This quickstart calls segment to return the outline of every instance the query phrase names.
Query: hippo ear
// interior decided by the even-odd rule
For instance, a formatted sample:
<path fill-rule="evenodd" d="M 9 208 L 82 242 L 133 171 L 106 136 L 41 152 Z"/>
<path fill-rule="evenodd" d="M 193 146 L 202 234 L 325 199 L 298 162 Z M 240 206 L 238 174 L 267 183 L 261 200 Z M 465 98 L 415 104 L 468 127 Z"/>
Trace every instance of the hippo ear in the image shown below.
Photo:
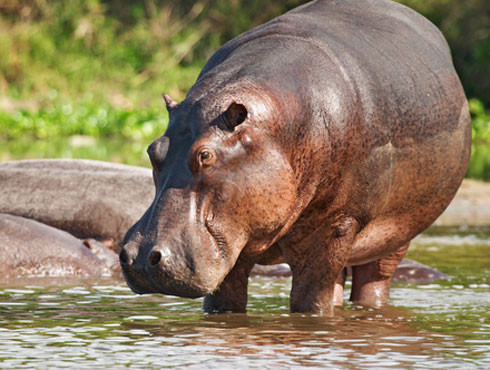
<path fill-rule="evenodd" d="M 169 138 L 165 136 L 162 136 L 156 140 L 148 147 L 147 152 L 149 156 L 153 168 L 158 170 L 165 159 L 168 151 L 169 143 Z"/>
<path fill-rule="evenodd" d="M 247 119 L 248 112 L 245 106 L 239 103 L 233 102 L 223 114 L 222 117 L 222 121 L 220 126 L 225 126 L 220 128 L 228 130 L 233 131 L 235 127 L 245 121 L 246 117 Z"/>
<path fill-rule="evenodd" d="M 170 114 L 172 110 L 174 110 L 178 105 L 178 103 L 173 100 L 170 96 L 166 94 L 162 94 L 164 100 L 166 104 L 167 109 Z"/>

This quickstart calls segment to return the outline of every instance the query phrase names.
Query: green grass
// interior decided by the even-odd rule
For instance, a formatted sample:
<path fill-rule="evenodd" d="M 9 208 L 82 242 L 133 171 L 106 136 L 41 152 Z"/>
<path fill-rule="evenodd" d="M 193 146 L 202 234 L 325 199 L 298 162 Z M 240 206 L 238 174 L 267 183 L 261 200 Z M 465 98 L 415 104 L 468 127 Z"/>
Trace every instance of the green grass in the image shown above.
<path fill-rule="evenodd" d="M 482 102 L 476 99 L 470 99 L 469 103 L 472 120 L 472 137 L 473 141 L 472 150 L 469 166 L 467 173 L 467 177 L 478 179 L 486 181 L 490 181 L 490 111 L 486 110 Z"/>
<path fill-rule="evenodd" d="M 155 138 L 162 134 L 165 129 L 169 117 L 163 107 L 155 108 L 151 107 L 127 110 L 114 108 L 105 102 L 97 103 L 92 102 L 78 104 L 66 102 L 45 107 L 36 111 L 18 110 L 11 112 L 0 111 L 0 138 L 6 141 L 23 139 L 42 140 L 79 135 L 91 136 L 96 138 L 115 137 L 132 140 L 145 140 L 149 138 Z"/>

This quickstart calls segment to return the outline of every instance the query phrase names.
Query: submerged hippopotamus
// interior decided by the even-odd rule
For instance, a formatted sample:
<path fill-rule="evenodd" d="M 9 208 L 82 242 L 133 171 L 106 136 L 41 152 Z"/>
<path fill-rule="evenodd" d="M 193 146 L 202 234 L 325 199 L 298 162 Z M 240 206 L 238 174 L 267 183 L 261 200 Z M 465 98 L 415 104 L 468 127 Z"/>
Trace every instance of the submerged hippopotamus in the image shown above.
<path fill-rule="evenodd" d="M 291 311 L 330 314 L 342 296 L 342 272 L 345 266 L 352 266 L 353 278 L 351 299 L 365 304 L 380 304 L 388 299 L 392 275 L 405 254 L 411 239 L 428 227 L 447 206 L 461 184 L 470 155 L 471 131 L 467 101 L 453 66 L 449 49 L 441 33 L 425 18 L 406 7 L 388 0 L 316 0 L 289 12 L 228 42 L 210 58 L 184 100 L 180 104 L 164 95 L 171 118 L 166 132 L 148 148 L 156 189 L 155 199 L 144 215 L 127 233 L 120 260 L 127 283 L 137 293 L 159 293 L 190 297 L 206 296 L 203 307 L 210 312 L 245 311 L 247 299 L 247 279 L 253 265 L 285 261 L 292 269 Z"/>
<path fill-rule="evenodd" d="M 124 235 L 129 227 L 133 225 L 144 213 L 153 200 L 154 192 L 151 170 L 139 167 L 89 160 L 59 159 L 31 160 L 13 161 L 0 164 L 0 212 L 31 218 L 43 223 L 68 232 L 79 238 L 93 238 L 104 241 L 119 252 Z"/>
<path fill-rule="evenodd" d="M 91 239 L 81 241 L 68 233 L 30 219 L 12 215 L 0 213 L 0 278 L 5 279 L 13 279 L 21 277 L 65 277 L 69 276 L 86 277 L 99 277 L 112 275 L 118 271 L 117 254 L 106 248 L 103 244 Z"/>
<path fill-rule="evenodd" d="M 450 279 L 450 276 L 428 266 L 418 262 L 403 257 L 392 276 L 392 282 L 426 283 L 431 282 Z M 250 272 L 250 276 L 273 277 L 291 277 L 291 271 L 289 267 L 285 262 L 280 264 L 268 265 L 260 265 L 256 264 Z M 352 269 L 350 268 L 345 272 L 348 276 L 352 274 Z"/>

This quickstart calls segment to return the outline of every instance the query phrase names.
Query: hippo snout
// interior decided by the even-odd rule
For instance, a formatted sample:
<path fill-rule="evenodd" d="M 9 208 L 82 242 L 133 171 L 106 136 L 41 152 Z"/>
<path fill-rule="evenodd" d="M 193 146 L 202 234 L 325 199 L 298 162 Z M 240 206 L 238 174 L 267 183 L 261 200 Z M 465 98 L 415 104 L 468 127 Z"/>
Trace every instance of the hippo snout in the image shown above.
<path fill-rule="evenodd" d="M 133 265 L 137 255 L 138 251 L 137 247 L 132 243 L 126 243 L 128 244 L 124 245 L 119 255 L 120 262 L 122 266 L 126 266 Z"/>
<path fill-rule="evenodd" d="M 139 252 L 138 244 L 134 242 L 130 242 L 123 246 L 119 256 L 120 263 L 124 274 L 125 279 L 129 287 L 136 293 L 141 294 L 158 292 L 158 291 L 147 277 L 148 263 L 147 258 L 144 258 Z"/>
<path fill-rule="evenodd" d="M 139 244 L 131 240 L 122 249 L 120 253 L 120 262 L 126 280 L 130 288 L 138 294 L 151 293 L 158 293 L 191 298 L 201 297 L 210 294 L 216 290 L 223 277 L 220 264 L 210 263 L 204 263 L 210 258 L 203 258 L 202 252 L 197 253 L 193 246 L 174 244 L 170 246 L 164 244 L 150 245 Z"/>
<path fill-rule="evenodd" d="M 163 249 L 154 248 L 150 247 L 150 251 L 147 256 L 143 256 L 139 252 L 139 248 L 137 243 L 133 242 L 128 242 L 122 249 L 119 256 L 120 262 L 123 267 L 130 268 L 137 270 L 143 271 L 149 267 L 156 267 L 162 259 L 162 251 L 163 253 L 164 259 L 168 262 L 170 256 L 170 252 L 167 248 Z"/>

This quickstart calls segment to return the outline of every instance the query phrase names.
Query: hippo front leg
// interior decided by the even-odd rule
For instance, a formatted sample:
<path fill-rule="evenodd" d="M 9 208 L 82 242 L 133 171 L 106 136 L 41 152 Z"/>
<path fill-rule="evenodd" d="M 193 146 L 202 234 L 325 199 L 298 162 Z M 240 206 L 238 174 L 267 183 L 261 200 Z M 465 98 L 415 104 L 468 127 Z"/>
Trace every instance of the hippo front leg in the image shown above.
<path fill-rule="evenodd" d="M 293 275 L 290 308 L 291 312 L 307 312 L 332 315 L 334 306 L 339 304 L 338 299 L 338 291 L 344 268 L 347 262 L 354 239 L 360 226 L 354 218 L 346 217 L 334 226 L 332 236 L 322 241 L 317 240 L 322 245 L 311 246 L 299 257 L 297 253 L 289 254 L 292 258 L 290 263 Z"/>
<path fill-rule="evenodd" d="M 246 308 L 248 296 L 248 278 L 255 263 L 243 256 L 240 257 L 233 268 L 228 274 L 219 287 L 214 293 L 205 297 L 203 305 L 203 310 L 208 313 L 223 313 L 227 312 L 242 313 L 246 312 Z"/>
<path fill-rule="evenodd" d="M 334 296 L 333 301 L 335 306 L 342 306 L 343 304 L 344 288 L 347 275 L 347 271 L 345 267 L 341 272 L 338 277 L 335 285 L 334 292 Z"/>
<path fill-rule="evenodd" d="M 408 249 L 410 243 L 407 243 L 394 252 L 378 260 L 362 265 L 352 267 L 353 280 L 350 300 L 367 306 L 380 306 L 387 302 L 389 298 L 390 287 L 392 278 L 398 265 L 404 257 Z"/>

